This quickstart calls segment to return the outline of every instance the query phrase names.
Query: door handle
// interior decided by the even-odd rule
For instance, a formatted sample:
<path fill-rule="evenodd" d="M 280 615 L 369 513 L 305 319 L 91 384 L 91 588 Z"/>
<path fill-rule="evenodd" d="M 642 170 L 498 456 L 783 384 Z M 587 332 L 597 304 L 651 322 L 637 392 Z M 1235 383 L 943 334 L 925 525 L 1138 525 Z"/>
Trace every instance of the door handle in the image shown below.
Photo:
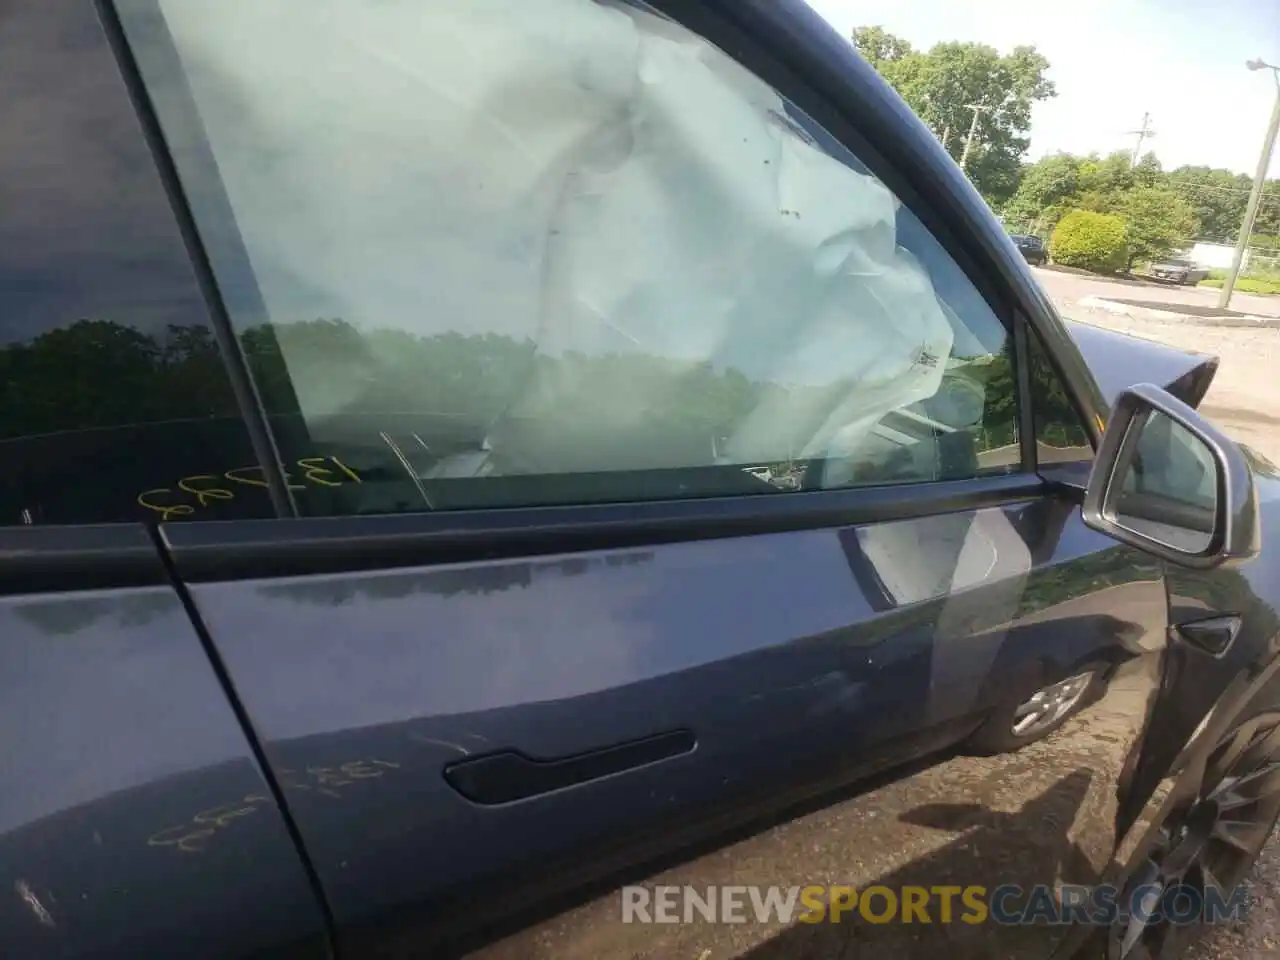
<path fill-rule="evenodd" d="M 1216 658 L 1224 656 L 1229 649 L 1241 627 L 1241 617 L 1237 615 L 1223 615 L 1177 625 L 1174 629 L 1179 637 L 1187 643 L 1210 654 Z"/>
<path fill-rule="evenodd" d="M 525 799 L 599 779 L 692 752 L 697 742 L 691 731 L 677 730 L 584 753 L 551 760 L 531 758 L 515 750 L 506 750 L 455 762 L 446 766 L 443 773 L 447 782 L 465 798 L 477 804 L 494 805 Z"/>

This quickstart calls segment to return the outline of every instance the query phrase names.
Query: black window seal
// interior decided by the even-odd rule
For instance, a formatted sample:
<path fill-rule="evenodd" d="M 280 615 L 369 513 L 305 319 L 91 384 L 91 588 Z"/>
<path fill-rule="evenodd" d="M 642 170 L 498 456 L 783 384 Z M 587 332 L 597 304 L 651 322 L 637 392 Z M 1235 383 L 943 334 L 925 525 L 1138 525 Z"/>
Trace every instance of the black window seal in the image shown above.
<path fill-rule="evenodd" d="M 807 530 L 839 528 L 1002 506 L 1041 497 L 1049 488 L 1037 474 L 1022 472 L 966 479 L 809 492 L 780 492 L 748 496 L 576 506 L 517 508 L 272 520 L 219 521 L 163 524 L 158 531 L 179 575 L 187 582 L 259 579 L 531 557 L 592 550 L 621 549 Z"/>
<path fill-rule="evenodd" d="M 225 301 L 212 271 L 212 265 L 200 235 L 178 171 L 168 148 L 155 108 L 142 80 L 137 63 L 111 0 L 94 0 L 97 13 L 154 163 L 184 244 L 197 284 L 205 302 L 227 375 L 253 450 L 261 468 L 273 508 L 278 517 L 297 517 L 298 509 L 284 475 L 281 457 L 245 355 L 230 320 Z"/>
<path fill-rule="evenodd" d="M 1014 356 L 1013 360 L 1017 397 L 1017 425 L 1022 468 L 1033 472 L 1038 472 L 1038 451 L 1033 394 L 1031 382 L 1029 342 L 1029 333 L 1025 319 L 1019 314 L 1015 319 L 1013 336 Z"/>
<path fill-rule="evenodd" d="M 167 585 L 169 581 L 152 537 L 140 523 L 115 523 L 59 526 L 0 526 L 0 596 L 25 595 L 78 590 L 98 590 Z"/>

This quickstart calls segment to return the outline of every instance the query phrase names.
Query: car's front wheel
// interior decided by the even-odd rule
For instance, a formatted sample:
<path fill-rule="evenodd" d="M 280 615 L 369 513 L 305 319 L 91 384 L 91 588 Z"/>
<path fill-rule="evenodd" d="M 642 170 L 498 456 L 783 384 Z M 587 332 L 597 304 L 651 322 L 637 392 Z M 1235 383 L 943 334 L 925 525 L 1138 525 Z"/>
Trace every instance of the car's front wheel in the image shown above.
<path fill-rule="evenodd" d="M 1105 685 L 1109 665 L 1096 661 L 1073 669 L 1067 677 L 1047 683 L 1010 698 L 990 714 L 979 729 L 971 735 L 967 745 L 975 752 L 989 754 L 1012 752 L 1046 737 L 1087 705 L 1095 701 Z"/>
<path fill-rule="evenodd" d="M 1241 881 L 1247 876 L 1280 817 L 1280 713 L 1265 713 L 1245 721 L 1219 743 L 1208 759 L 1200 786 L 1193 797 L 1175 805 L 1157 830 L 1147 853 L 1132 870 L 1119 897 L 1120 916 L 1110 930 L 1107 954 L 1110 960 L 1141 960 L 1179 957 L 1203 930 L 1205 923 L 1226 919 L 1212 914 L 1243 910 Z"/>

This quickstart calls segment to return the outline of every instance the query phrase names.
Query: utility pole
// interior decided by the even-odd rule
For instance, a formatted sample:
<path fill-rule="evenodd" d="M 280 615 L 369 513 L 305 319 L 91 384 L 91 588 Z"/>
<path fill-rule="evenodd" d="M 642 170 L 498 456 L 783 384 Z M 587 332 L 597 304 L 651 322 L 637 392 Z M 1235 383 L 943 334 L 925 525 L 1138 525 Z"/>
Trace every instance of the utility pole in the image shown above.
<path fill-rule="evenodd" d="M 1273 150 L 1280 127 L 1280 68 L 1259 59 L 1246 62 L 1247 68 L 1252 71 L 1271 69 L 1277 89 L 1277 93 L 1241 229 L 1230 267 L 1222 287 L 1218 303 L 1219 308 L 1226 309 L 1229 305 L 1234 286 L 1238 276 L 1252 231 L 1268 171 Z"/>
<path fill-rule="evenodd" d="M 945 151 L 948 148 L 951 131 L 950 125 L 948 123 L 944 128 L 941 139 L 941 143 Z"/>
<path fill-rule="evenodd" d="M 980 113 L 988 108 L 981 105 L 975 104 L 969 104 L 965 107 L 972 111 L 973 115 L 969 131 L 966 140 L 960 163 L 961 168 L 967 173 L 967 163 L 970 155 L 977 131 Z"/>
<path fill-rule="evenodd" d="M 1155 132 L 1149 125 L 1150 117 L 1149 113 L 1144 112 L 1142 123 L 1141 127 L 1137 130 L 1127 132 L 1126 135 L 1137 135 L 1137 141 L 1131 157 L 1131 168 L 1136 167 L 1140 158 L 1142 145 L 1145 140 L 1151 137 L 1155 136 Z"/>

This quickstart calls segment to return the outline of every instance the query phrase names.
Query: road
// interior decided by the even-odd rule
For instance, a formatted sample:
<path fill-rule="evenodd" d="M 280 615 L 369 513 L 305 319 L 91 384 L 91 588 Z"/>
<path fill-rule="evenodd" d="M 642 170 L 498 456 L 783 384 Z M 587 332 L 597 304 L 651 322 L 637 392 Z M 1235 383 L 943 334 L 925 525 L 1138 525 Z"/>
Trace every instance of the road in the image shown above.
<path fill-rule="evenodd" d="M 1128 313 L 1113 313 L 1095 306 L 1099 298 L 1122 304 L 1156 302 L 1174 305 L 1212 306 L 1217 290 L 1106 280 L 1034 268 L 1034 273 L 1065 317 L 1186 349 L 1219 356 L 1220 368 L 1200 409 L 1233 437 L 1251 446 L 1270 460 L 1280 465 L 1280 376 L 1275 375 L 1280 357 L 1280 297 L 1233 296 L 1232 308 L 1258 316 L 1278 318 L 1277 325 L 1223 326 L 1197 322 L 1192 318 L 1171 321 L 1141 307 L 1123 307 Z"/>
<path fill-rule="evenodd" d="M 1066 273 L 1051 269 L 1032 267 L 1033 272 L 1046 291 L 1064 310 L 1072 307 L 1081 300 L 1091 297 L 1148 301 L 1156 303 L 1183 304 L 1211 307 L 1216 305 L 1220 291 L 1216 289 L 1186 286 L 1176 286 L 1148 281 L 1110 279 Z M 1280 297 L 1272 297 L 1234 293 L 1230 309 L 1243 313 L 1280 318 Z"/>
<path fill-rule="evenodd" d="M 1092 306 L 1096 299 L 1203 307 L 1216 305 L 1218 290 L 1101 279 L 1033 268 L 1035 274 L 1065 317 L 1219 357 L 1220 368 L 1200 409 L 1232 436 L 1248 444 L 1274 462 L 1280 463 L 1280 337 L 1280 326 L 1230 327 L 1162 318 L 1138 306 L 1125 313 L 1115 313 Z M 1258 960 L 1280 957 L 1280 838 L 1274 838 L 1261 857 L 1250 882 L 1250 913 L 1241 927 L 1219 927 L 1193 948 L 1187 960 Z M 1258 316 L 1280 318 L 1280 297 L 1234 295 L 1231 309 Z"/>

